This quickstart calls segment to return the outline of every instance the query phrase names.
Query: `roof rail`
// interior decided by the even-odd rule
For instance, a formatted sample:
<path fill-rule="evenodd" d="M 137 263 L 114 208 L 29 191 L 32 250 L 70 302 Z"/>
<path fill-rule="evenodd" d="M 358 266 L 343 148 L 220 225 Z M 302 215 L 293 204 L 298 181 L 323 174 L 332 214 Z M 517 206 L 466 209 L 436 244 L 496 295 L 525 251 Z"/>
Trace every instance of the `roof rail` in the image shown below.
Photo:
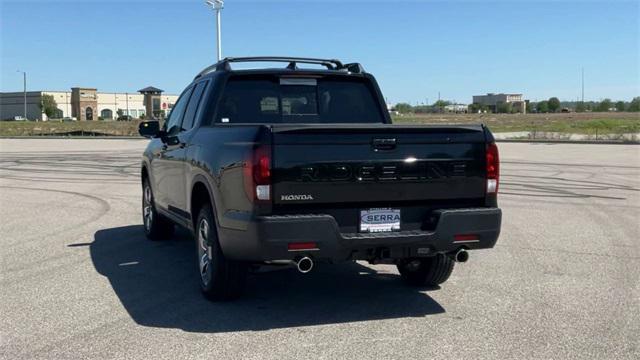
<path fill-rule="evenodd" d="M 201 71 L 196 77 L 197 78 L 213 71 L 231 71 L 230 63 L 245 62 L 285 62 L 289 63 L 286 68 L 292 70 L 298 70 L 297 63 L 324 65 L 329 70 L 346 70 L 351 72 L 360 73 L 364 72 L 364 70 L 360 64 L 356 63 L 344 64 L 340 61 L 336 59 L 322 59 L 314 58 L 292 57 L 264 56 L 259 57 L 227 57 L 208 67 Z"/>

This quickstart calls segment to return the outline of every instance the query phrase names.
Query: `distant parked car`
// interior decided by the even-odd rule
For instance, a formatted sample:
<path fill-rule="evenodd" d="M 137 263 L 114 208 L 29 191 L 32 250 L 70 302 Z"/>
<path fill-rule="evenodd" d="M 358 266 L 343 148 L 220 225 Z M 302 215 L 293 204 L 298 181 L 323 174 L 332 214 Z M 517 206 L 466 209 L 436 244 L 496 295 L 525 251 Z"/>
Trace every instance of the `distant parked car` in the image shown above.
<path fill-rule="evenodd" d="M 122 115 L 117 118 L 117 121 L 130 121 L 134 118 L 132 116 L 128 115 Z"/>
<path fill-rule="evenodd" d="M 16 121 L 26 121 L 27 119 L 22 116 L 14 116 L 13 120 Z"/>
<path fill-rule="evenodd" d="M 65 117 L 63 118 L 62 119 L 63 122 L 77 121 L 77 118 L 75 117 Z"/>

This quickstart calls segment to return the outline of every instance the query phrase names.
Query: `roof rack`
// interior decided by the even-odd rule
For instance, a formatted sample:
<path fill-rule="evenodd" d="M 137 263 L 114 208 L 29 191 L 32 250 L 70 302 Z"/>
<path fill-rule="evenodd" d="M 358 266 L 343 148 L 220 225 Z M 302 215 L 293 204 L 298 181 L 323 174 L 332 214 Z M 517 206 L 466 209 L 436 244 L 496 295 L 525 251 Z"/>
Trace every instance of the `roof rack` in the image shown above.
<path fill-rule="evenodd" d="M 285 68 L 292 70 L 298 70 L 297 63 L 314 64 L 325 66 L 329 70 L 346 70 L 350 72 L 359 73 L 365 72 L 364 71 L 363 67 L 358 63 L 343 64 L 342 62 L 336 59 L 322 59 L 314 58 L 292 57 L 262 56 L 263 57 L 227 57 L 208 67 L 201 71 L 196 77 L 197 78 L 213 71 L 231 71 L 230 63 L 245 62 L 287 62 L 288 64 Z"/>

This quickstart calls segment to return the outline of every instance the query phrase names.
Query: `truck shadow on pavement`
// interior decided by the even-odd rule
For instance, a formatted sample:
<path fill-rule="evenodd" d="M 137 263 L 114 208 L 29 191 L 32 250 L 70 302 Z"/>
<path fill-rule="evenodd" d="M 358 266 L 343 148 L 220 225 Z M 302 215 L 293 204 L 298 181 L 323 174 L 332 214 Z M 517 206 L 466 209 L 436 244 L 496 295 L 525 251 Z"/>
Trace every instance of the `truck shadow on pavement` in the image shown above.
<path fill-rule="evenodd" d="M 180 230 L 172 240 L 153 242 L 146 239 L 141 224 L 101 230 L 95 233 L 90 249 L 92 261 L 98 272 L 107 278 L 124 307 L 136 323 L 144 326 L 180 329 L 191 332 L 216 332 L 249 331 L 409 317 L 419 317 L 446 312 L 438 303 L 419 289 L 406 287 L 396 274 L 384 274 L 357 263 L 334 265 L 320 265 L 309 274 L 299 274 L 295 269 L 279 269 L 275 271 L 262 271 L 249 275 L 245 297 L 233 302 L 214 303 L 206 300 L 200 293 L 195 258 L 195 245 L 187 233 Z"/>

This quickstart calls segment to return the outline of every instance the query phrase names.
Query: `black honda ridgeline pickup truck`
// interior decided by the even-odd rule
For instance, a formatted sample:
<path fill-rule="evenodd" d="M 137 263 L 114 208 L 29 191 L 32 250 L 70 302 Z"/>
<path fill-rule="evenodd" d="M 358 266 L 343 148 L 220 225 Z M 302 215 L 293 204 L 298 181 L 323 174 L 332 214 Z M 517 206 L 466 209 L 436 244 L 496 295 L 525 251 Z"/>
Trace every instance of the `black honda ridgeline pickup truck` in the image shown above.
<path fill-rule="evenodd" d="M 227 58 L 202 71 L 179 97 L 163 127 L 153 121 L 140 123 L 140 135 L 152 138 L 143 156 L 141 175 L 143 191 L 142 211 L 146 236 L 152 240 L 171 236 L 175 224 L 191 230 L 196 240 L 197 258 L 202 290 L 212 300 L 230 299 L 241 296 L 248 268 L 262 264 L 293 264 L 302 273 L 311 271 L 315 263 L 364 260 L 374 263 L 395 263 L 403 279 L 410 285 L 434 286 L 448 280 L 455 263 L 467 261 L 469 250 L 492 248 L 499 237 L 502 211 L 497 207 L 499 168 L 498 151 L 491 132 L 483 125 L 428 125 L 410 126 L 392 125 L 382 94 L 373 76 L 365 72 L 360 64 L 344 64 L 336 60 L 272 57 Z M 233 70 L 231 64 L 240 62 L 283 62 L 286 66 L 268 69 Z M 298 68 L 299 64 L 316 64 L 310 68 Z"/>

